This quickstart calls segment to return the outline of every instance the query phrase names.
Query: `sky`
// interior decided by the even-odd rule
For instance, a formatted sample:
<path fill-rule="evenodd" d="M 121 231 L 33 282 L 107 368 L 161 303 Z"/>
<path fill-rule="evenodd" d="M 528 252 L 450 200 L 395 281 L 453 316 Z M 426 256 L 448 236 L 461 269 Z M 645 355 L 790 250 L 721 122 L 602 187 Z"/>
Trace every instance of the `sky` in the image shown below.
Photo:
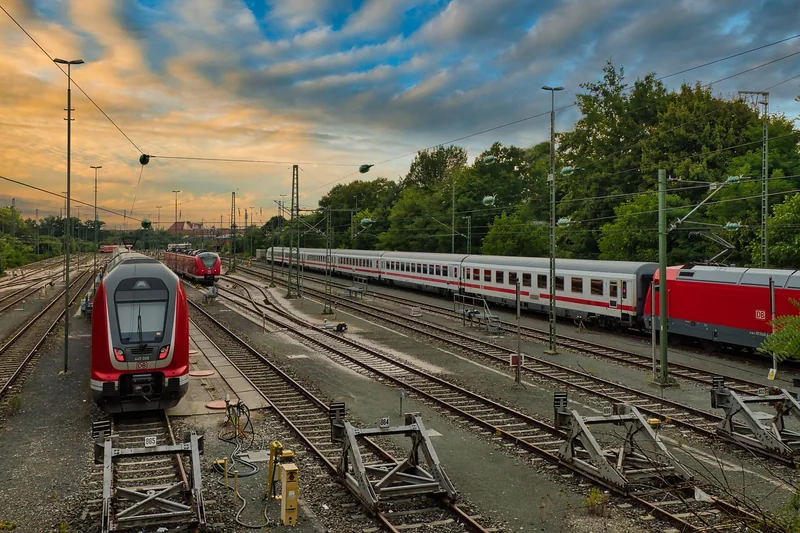
<path fill-rule="evenodd" d="M 276 200 L 291 192 L 291 164 L 299 164 L 300 207 L 311 209 L 332 185 L 360 179 L 401 178 L 418 150 L 470 136 L 456 143 L 466 148 L 471 161 L 495 141 L 527 147 L 549 139 L 550 96 L 541 85 L 564 86 L 555 99 L 557 132 L 571 129 L 580 115 L 573 103 L 582 83 L 600 80 L 606 60 L 624 68 L 628 83 L 650 72 L 663 76 L 796 35 L 800 11 L 797 0 L 337 0 L 0 0 L 0 176 L 58 193 L 66 190 L 66 76 L 50 58 L 83 59 L 85 64 L 72 67 L 71 193 L 74 199 L 93 204 L 94 164 L 104 167 L 98 171 L 98 205 L 133 218 L 100 213 L 110 227 L 135 227 L 145 216 L 165 227 L 175 219 L 175 189 L 180 219 L 227 227 L 234 190 L 242 224 L 244 208 L 251 208 L 257 224 L 276 214 Z M 710 83 L 777 59 L 773 63 L 713 85 L 714 93 L 733 98 L 740 89 L 761 91 L 800 74 L 800 53 L 800 37 L 663 80 L 671 90 L 683 83 Z M 59 214 L 64 199 L 0 180 L 0 205 L 9 205 L 13 196 L 24 216 Z M 770 89 L 770 111 L 800 117 L 799 77 Z M 73 205 L 73 214 L 89 219 L 92 207 Z M 544 115 L 478 135 L 472 134 L 543 113 Z M 368 175 L 357 174 L 359 164 L 375 164 Z M 193 158 L 237 159 L 261 162 L 201 161 Z M 146 167 L 137 162 L 142 152 L 153 156 Z M 43 52 L 9 15 L 43 48 Z"/>

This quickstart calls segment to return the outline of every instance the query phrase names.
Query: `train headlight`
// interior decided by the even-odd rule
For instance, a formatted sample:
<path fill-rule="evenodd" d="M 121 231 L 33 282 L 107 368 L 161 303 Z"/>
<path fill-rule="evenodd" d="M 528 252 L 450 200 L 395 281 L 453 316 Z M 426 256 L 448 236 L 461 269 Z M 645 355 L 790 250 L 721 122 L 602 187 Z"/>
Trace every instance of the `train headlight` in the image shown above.
<path fill-rule="evenodd" d="M 113 348 L 114 355 L 117 361 L 122 362 L 126 361 L 125 360 L 124 351 L 121 349 L 117 348 Z"/>
<path fill-rule="evenodd" d="M 168 355 L 169 353 L 170 345 L 164 345 L 160 350 L 158 358 L 160 360 L 165 359 Z"/>

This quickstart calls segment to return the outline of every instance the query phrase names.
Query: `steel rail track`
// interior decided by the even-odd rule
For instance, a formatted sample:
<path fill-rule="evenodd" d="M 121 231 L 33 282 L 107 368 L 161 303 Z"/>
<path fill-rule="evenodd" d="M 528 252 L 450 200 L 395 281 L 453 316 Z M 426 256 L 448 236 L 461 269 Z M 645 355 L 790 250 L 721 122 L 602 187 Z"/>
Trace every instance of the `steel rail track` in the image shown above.
<path fill-rule="evenodd" d="M 598 357 L 612 360 L 619 363 L 633 366 L 648 371 L 652 371 L 652 357 L 643 354 L 580 339 L 565 334 L 557 334 L 558 343 L 580 353 L 585 353 Z M 768 386 L 762 383 L 708 371 L 689 364 L 671 361 L 669 365 L 669 373 L 676 377 L 711 387 L 713 378 L 719 376 L 724 377 L 726 385 L 737 392 L 748 395 L 757 394 L 759 389 Z M 415 306 L 427 312 L 453 320 L 462 320 L 451 308 L 375 291 L 366 291 L 374 298 L 409 306 Z M 520 328 L 522 337 L 542 343 L 549 343 L 549 332 L 532 327 L 522 325 Z M 262 278 L 268 277 L 261 268 L 236 267 L 243 272 L 250 272 Z M 516 323 L 501 321 L 502 326 L 508 331 L 516 329 Z M 337 288 L 347 288 L 344 284 L 333 283 Z M 320 279 L 310 278 L 319 283 L 324 283 Z M 659 361 L 656 361 L 656 370 L 660 368 Z"/>
<path fill-rule="evenodd" d="M 184 489 L 178 497 L 180 503 L 193 508 L 188 489 L 189 483 L 183 463 L 179 455 L 169 455 L 133 456 L 115 459 L 112 464 L 112 494 L 116 494 L 120 488 L 134 490 L 150 489 L 156 492 L 170 485 L 181 483 Z M 164 410 L 145 413 L 114 414 L 110 419 L 111 425 L 109 429 L 117 448 L 142 448 L 145 437 L 156 437 L 158 445 L 176 443 L 171 423 Z M 186 517 L 165 517 L 158 512 L 144 513 L 119 521 L 117 515 L 121 502 L 127 499 L 122 495 L 114 497 L 107 524 L 110 531 L 125 530 L 150 526 L 186 525 Z M 100 482 L 94 498 L 86 503 L 95 508 L 91 515 L 102 515 L 102 482 Z M 92 474 L 103 479 L 103 466 L 101 462 Z"/>
<path fill-rule="evenodd" d="M 32 318 L 0 348 L 0 399 L 4 396 L 52 331 L 54 330 L 64 316 L 66 310 L 58 307 L 65 291 L 61 291 L 45 308 Z M 84 287 L 92 280 L 88 272 L 83 272 L 71 285 L 71 289 L 78 287 L 70 301 L 71 307 L 80 296 Z"/>
<path fill-rule="evenodd" d="M 249 382 L 299 437 L 323 462 L 332 474 L 339 475 L 337 466 L 341 452 L 341 446 L 330 442 L 330 418 L 328 406 L 246 342 L 196 304 L 190 300 L 193 312 L 192 320 L 226 358 Z M 410 527 L 425 527 L 428 532 L 435 525 L 450 525 L 452 520 L 441 520 L 442 509 L 429 507 L 429 502 L 427 507 L 395 513 L 378 512 L 375 517 L 388 531 L 397 532 Z M 489 533 L 475 519 L 451 502 L 445 502 L 447 510 L 454 514 L 469 530 L 478 533 Z M 385 460 L 392 456 L 369 440 L 370 450 L 362 449 L 362 455 L 367 451 L 377 460 Z M 397 519 L 413 519 L 412 523 L 397 524 Z"/>
<path fill-rule="evenodd" d="M 636 406 L 642 412 L 664 419 L 708 437 L 714 437 L 716 424 L 723 419 L 715 414 L 645 392 L 553 362 L 526 354 L 522 370 L 528 374 L 567 386 L 614 403 L 629 403 Z M 334 297 L 339 308 L 343 308 L 372 317 L 379 316 L 383 322 L 424 335 L 434 340 L 447 343 L 470 354 L 508 366 L 509 356 L 516 355 L 516 351 L 453 329 L 409 317 L 395 312 L 340 298 Z M 326 298 L 325 293 L 305 287 L 305 292 L 319 299 Z M 235 278 L 230 278 L 240 282 L 245 281 Z"/>
<path fill-rule="evenodd" d="M 53 281 L 44 281 L 40 279 L 33 282 L 31 285 L 21 288 L 6 296 L 0 301 L 0 314 L 1 314 L 10 309 L 18 303 L 24 300 L 52 282 Z M 44 280 L 48 279 L 46 276 Z"/>
<path fill-rule="evenodd" d="M 521 370 L 526 373 L 548 381 L 554 381 L 562 385 L 614 403 L 626 403 L 634 405 L 643 413 L 689 430 L 717 442 L 716 427 L 722 419 L 719 415 L 645 392 L 544 359 L 526 355 Z M 446 342 L 465 353 L 483 358 L 508 368 L 508 356 L 516 355 L 516 351 L 450 328 L 418 320 L 395 312 L 334 296 L 338 306 L 374 318 L 377 314 L 385 324 L 391 324 L 411 332 L 425 335 L 435 341 Z M 753 449 L 752 452 L 783 465 L 793 466 L 794 462 L 790 459 Z M 321 301 L 328 297 L 323 292 L 306 287 L 304 292 Z M 240 278 L 230 278 L 241 282 L 252 283 Z"/>
<path fill-rule="evenodd" d="M 534 453 L 553 463 L 565 466 L 555 454 L 564 441 L 565 433 L 545 422 L 416 369 L 391 357 L 327 331 L 314 329 L 312 325 L 284 311 L 263 306 L 255 312 L 298 338 L 311 342 L 316 350 L 321 351 L 335 361 L 354 369 L 358 367 L 399 385 L 425 399 L 456 414 L 462 418 L 512 442 L 523 449 Z M 685 494 L 695 488 L 687 485 L 670 488 L 661 487 L 648 494 L 625 494 L 656 514 L 681 527 L 682 531 L 695 531 L 728 530 L 731 524 L 726 522 L 710 526 L 708 522 L 710 518 L 746 517 L 756 519 L 733 504 L 716 498 L 711 502 L 698 502 Z M 594 481 L 605 486 L 602 479 L 589 477 Z M 270 317 L 270 313 L 279 315 L 282 319 Z M 254 287 L 267 297 L 262 288 Z M 253 298 L 243 286 L 251 302 Z M 577 473 L 588 478 L 584 472 Z"/>

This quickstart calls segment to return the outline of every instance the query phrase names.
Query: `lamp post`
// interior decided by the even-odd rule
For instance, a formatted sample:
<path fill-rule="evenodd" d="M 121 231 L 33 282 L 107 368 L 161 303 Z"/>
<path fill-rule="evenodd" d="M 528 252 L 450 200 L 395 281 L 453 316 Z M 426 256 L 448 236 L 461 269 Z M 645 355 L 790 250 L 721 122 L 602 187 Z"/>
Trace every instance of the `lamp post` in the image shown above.
<path fill-rule="evenodd" d="M 176 238 L 176 244 L 178 244 L 177 241 L 177 222 L 178 214 L 177 207 L 178 203 L 177 196 L 179 192 L 182 192 L 179 190 L 172 190 L 172 191 L 175 195 L 175 220 L 174 231 Z M 177 252 L 175 255 L 175 270 L 177 270 Z"/>
<path fill-rule="evenodd" d="M 97 275 L 96 254 L 98 246 L 98 227 L 97 204 L 97 170 L 103 167 L 101 166 L 89 166 L 95 171 L 94 188 L 94 239 L 93 262 L 93 276 L 96 280 Z"/>
<path fill-rule="evenodd" d="M 70 202 L 71 182 L 70 178 L 71 168 L 71 124 L 72 120 L 71 113 L 71 66 L 84 63 L 83 59 L 69 60 L 54 58 L 55 63 L 67 65 L 68 88 L 67 93 L 67 176 L 66 207 L 66 213 L 67 219 L 65 241 L 65 297 L 64 301 L 65 305 L 64 350 L 64 374 L 67 374 L 68 368 L 69 314 L 69 285 L 70 239 Z"/>
<path fill-rule="evenodd" d="M 555 173 L 554 118 L 554 92 L 563 90 L 563 87 L 557 87 L 543 86 L 542 89 L 551 92 L 550 135 L 550 170 L 548 176 L 550 191 L 550 248 L 549 311 L 549 348 L 548 353 L 557 354 L 556 343 L 556 293 L 555 282 L 556 278 L 555 257 L 556 194 Z"/>

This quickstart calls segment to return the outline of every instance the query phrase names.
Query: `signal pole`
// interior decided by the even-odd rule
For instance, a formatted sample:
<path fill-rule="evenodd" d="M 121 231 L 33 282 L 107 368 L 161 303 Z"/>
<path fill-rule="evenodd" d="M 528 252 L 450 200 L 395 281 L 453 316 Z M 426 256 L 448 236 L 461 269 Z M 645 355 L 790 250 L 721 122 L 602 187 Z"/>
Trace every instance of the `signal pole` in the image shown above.
<path fill-rule="evenodd" d="M 177 243 L 177 225 L 178 211 L 177 207 L 178 203 L 178 193 L 182 191 L 178 190 L 171 190 L 175 195 L 175 218 L 174 233 L 176 237 L 176 245 Z M 176 249 L 175 254 L 174 267 L 177 272 L 177 251 Z"/>
<path fill-rule="evenodd" d="M 93 278 L 96 279 L 97 275 L 97 267 L 96 256 L 98 245 L 98 229 L 97 200 L 97 194 L 98 190 L 97 183 L 97 171 L 103 166 L 89 166 L 95 171 L 94 188 L 94 239 L 93 262 Z"/>
<path fill-rule="evenodd" d="M 301 298 L 300 287 L 300 239 L 299 204 L 299 165 L 292 165 L 292 186 L 290 210 L 290 235 L 289 268 L 288 287 L 286 299 Z M 292 250 L 296 250 L 296 261 L 292 262 Z"/>
<path fill-rule="evenodd" d="M 660 370 L 660 383 L 663 387 L 669 385 L 667 362 L 668 357 L 667 328 L 668 319 L 667 314 L 667 270 L 666 266 L 667 258 L 666 190 L 667 186 L 666 170 L 658 169 L 658 192 L 659 216 L 658 220 L 659 248 L 659 318 Z"/>
<path fill-rule="evenodd" d="M 157 228 L 160 229 L 161 229 L 160 224 L 160 211 L 162 207 L 163 206 L 156 206 L 157 210 L 158 210 L 157 221 Z"/>
<path fill-rule="evenodd" d="M 763 101 L 760 102 L 756 101 L 756 106 L 759 103 L 764 106 L 763 115 L 762 156 L 762 191 L 761 214 L 761 268 L 768 268 L 768 235 L 767 231 L 768 213 L 768 155 L 769 133 L 769 118 L 768 114 L 769 102 L 769 92 L 749 91 L 739 91 L 739 95 L 754 95 L 763 97 Z"/>
<path fill-rule="evenodd" d="M 66 60 L 55 58 L 53 62 L 67 65 L 68 88 L 67 95 L 67 179 L 66 204 L 66 217 L 67 215 L 65 246 L 65 297 L 64 301 L 65 307 L 64 320 L 65 324 L 64 349 L 64 374 L 66 375 L 68 371 L 68 353 L 69 331 L 70 316 L 69 315 L 69 303 L 70 283 L 69 278 L 70 248 L 71 244 L 70 239 L 70 212 L 71 180 L 71 124 L 72 120 L 71 113 L 71 66 L 84 63 L 83 59 L 71 60 Z"/>

